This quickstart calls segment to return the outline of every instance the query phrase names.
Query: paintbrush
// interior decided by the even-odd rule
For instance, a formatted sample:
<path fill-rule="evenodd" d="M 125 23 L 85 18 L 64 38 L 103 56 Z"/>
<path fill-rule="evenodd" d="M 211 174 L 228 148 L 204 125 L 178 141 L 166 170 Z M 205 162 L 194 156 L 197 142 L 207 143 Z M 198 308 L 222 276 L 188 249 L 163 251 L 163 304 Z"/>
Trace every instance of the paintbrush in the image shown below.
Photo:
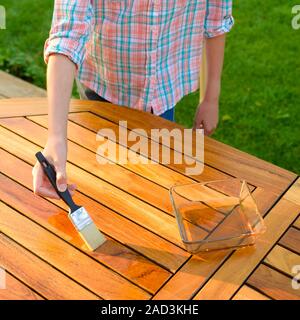
<path fill-rule="evenodd" d="M 54 168 L 44 156 L 41 152 L 37 152 L 35 155 L 37 159 L 41 165 L 45 174 L 59 196 L 69 207 L 69 213 L 68 215 L 72 223 L 89 249 L 89 250 L 93 251 L 96 249 L 106 241 L 106 239 L 102 233 L 98 229 L 87 212 L 84 207 L 76 205 L 73 200 L 67 188 L 64 192 L 60 192 L 57 188 L 56 181 L 56 172 Z"/>

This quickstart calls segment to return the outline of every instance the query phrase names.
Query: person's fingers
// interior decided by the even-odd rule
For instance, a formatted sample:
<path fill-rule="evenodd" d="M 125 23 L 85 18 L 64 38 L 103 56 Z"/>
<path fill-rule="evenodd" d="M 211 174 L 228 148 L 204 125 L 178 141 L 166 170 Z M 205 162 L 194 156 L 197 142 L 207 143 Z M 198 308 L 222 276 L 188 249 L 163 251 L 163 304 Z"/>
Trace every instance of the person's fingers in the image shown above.
<path fill-rule="evenodd" d="M 32 169 L 32 175 L 34 175 L 37 169 L 37 166 L 38 162 L 36 162 Z"/>
<path fill-rule="evenodd" d="M 60 199 L 60 197 L 52 186 L 52 185 L 47 183 L 47 184 L 39 186 L 35 193 L 36 194 L 40 196 L 56 199 Z M 75 193 L 76 185 L 74 184 L 70 184 L 72 185 L 68 185 L 68 189 L 72 197 Z"/>
<path fill-rule="evenodd" d="M 194 127 L 192 128 L 197 129 L 204 129 L 204 125 L 203 120 L 199 120 L 194 123 Z"/>
<path fill-rule="evenodd" d="M 208 131 L 208 135 L 212 135 L 215 131 L 218 125 L 218 122 L 215 122 L 209 126 Z"/>
<path fill-rule="evenodd" d="M 214 133 L 216 128 L 212 128 L 209 134 L 210 135 L 212 135 Z"/>
<path fill-rule="evenodd" d="M 69 190 L 74 190 L 78 187 L 77 186 L 76 184 L 71 184 L 69 185 L 68 186 Z"/>
<path fill-rule="evenodd" d="M 66 190 L 67 186 L 67 179 L 65 166 L 60 165 L 56 165 L 55 167 L 56 173 L 56 183 L 57 187 L 60 192 L 64 192 Z"/>
<path fill-rule="evenodd" d="M 204 131 L 204 135 L 209 135 L 210 130 L 209 126 L 205 120 L 203 120 L 201 129 L 205 130 Z"/>
<path fill-rule="evenodd" d="M 209 136 L 212 135 L 215 130 L 215 127 L 209 126 L 205 126 L 205 134 Z"/>
<path fill-rule="evenodd" d="M 32 170 L 33 180 L 33 192 L 38 195 L 53 198 L 58 198 L 58 196 L 55 190 L 51 190 L 50 184 L 45 183 L 45 178 L 43 170 L 39 162 L 36 162 L 36 163 Z"/>
<path fill-rule="evenodd" d="M 194 120 L 194 123 L 193 128 L 196 129 L 204 129 L 204 125 L 205 119 L 202 113 L 201 114 L 201 110 L 199 109 Z"/>
<path fill-rule="evenodd" d="M 75 191 L 77 187 L 75 184 L 70 184 L 72 185 L 68 185 L 68 189 L 72 197 L 75 193 Z"/>
<path fill-rule="evenodd" d="M 194 122 L 194 124 L 193 128 L 196 129 L 202 129 L 203 127 L 203 119 L 199 117 L 197 117 Z"/>
<path fill-rule="evenodd" d="M 41 185 L 36 191 L 35 194 L 39 195 L 40 196 L 55 199 L 60 199 L 59 195 L 57 193 L 54 188 L 52 188 L 50 189 L 49 187 Z"/>
<path fill-rule="evenodd" d="M 200 129 L 204 129 L 204 126 L 202 121 L 200 124 L 198 124 L 197 128 Z"/>
<path fill-rule="evenodd" d="M 205 134 L 206 136 L 210 136 L 211 135 L 211 131 L 209 130 L 205 130 Z"/>
<path fill-rule="evenodd" d="M 42 184 L 43 180 L 43 171 L 39 163 L 37 162 L 33 168 L 32 170 L 33 180 L 33 189 L 34 193 L 37 193 Z"/>

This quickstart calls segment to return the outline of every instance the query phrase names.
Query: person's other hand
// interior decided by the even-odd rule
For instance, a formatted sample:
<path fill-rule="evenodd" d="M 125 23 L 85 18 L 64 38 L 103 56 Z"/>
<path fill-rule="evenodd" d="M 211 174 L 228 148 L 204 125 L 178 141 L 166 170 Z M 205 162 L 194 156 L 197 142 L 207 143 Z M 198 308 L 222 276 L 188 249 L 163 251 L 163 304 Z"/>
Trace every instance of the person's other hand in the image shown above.
<path fill-rule="evenodd" d="M 68 186 L 69 192 L 73 195 L 76 188 L 75 184 L 68 185 L 67 182 L 66 168 L 67 150 L 67 142 L 68 141 L 54 138 L 49 138 L 44 149 L 42 153 L 45 157 L 54 167 L 56 171 L 56 181 L 58 190 L 64 192 Z M 32 170 L 33 180 L 33 189 L 35 194 L 46 197 L 56 199 L 60 199 L 60 198 L 48 179 L 43 170 L 40 163 L 37 161 L 34 166 Z"/>
<path fill-rule="evenodd" d="M 201 102 L 197 108 L 194 119 L 194 123 L 193 128 L 196 129 L 204 129 L 204 134 L 207 135 L 211 135 L 215 130 L 218 124 L 219 112 L 219 105 L 218 100 L 209 101 L 204 99 L 202 103 Z"/>

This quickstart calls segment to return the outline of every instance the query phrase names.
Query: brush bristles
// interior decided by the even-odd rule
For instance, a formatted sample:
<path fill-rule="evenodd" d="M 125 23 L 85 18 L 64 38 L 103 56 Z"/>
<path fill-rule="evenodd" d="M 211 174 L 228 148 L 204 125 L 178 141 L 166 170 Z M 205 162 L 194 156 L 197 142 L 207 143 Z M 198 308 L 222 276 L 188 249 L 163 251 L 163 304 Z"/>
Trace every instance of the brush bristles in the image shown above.
<path fill-rule="evenodd" d="M 94 223 L 90 223 L 89 225 L 85 227 L 80 231 L 79 232 L 80 235 L 86 244 L 88 248 L 92 251 L 96 250 L 97 248 L 103 244 L 106 240 L 105 236 L 100 232 Z"/>

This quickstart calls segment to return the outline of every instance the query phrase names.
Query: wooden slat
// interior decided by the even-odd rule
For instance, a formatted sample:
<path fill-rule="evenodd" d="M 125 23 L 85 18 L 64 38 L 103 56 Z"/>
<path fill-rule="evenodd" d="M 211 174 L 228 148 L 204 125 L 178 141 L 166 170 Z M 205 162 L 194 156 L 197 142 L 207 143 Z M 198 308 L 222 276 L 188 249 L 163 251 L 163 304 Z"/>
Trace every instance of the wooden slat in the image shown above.
<path fill-rule="evenodd" d="M 65 275 L 18 244 L 4 235 L 0 233 L 0 248 L 1 254 L 0 259 L 0 263 L 5 269 L 32 288 L 33 288 L 43 296 L 48 299 L 57 299 L 70 300 L 74 299 L 85 300 L 90 299 L 94 300 L 100 298 L 81 286 Z M 2 291 L 0 290 L 0 300 Z"/>
<path fill-rule="evenodd" d="M 294 183 L 284 195 L 283 198 L 295 203 L 296 204 L 300 205 L 300 178 L 298 178 Z"/>
<path fill-rule="evenodd" d="M 294 226 L 295 227 L 299 229 L 300 229 L 300 217 L 297 217 L 299 218 L 295 221 Z"/>
<path fill-rule="evenodd" d="M 171 299 L 178 300 L 184 300 L 191 299 L 193 295 L 197 292 L 198 288 L 214 273 L 227 256 L 228 252 L 226 251 L 219 251 L 221 252 L 202 253 L 197 255 L 193 255 L 189 261 L 179 270 L 175 274 L 158 292 L 153 298 L 153 300 L 167 300 Z"/>
<path fill-rule="evenodd" d="M 252 191 L 252 194 L 253 198 L 256 203 L 258 210 L 263 217 L 265 216 L 272 207 L 276 200 L 277 200 L 278 196 L 277 194 L 268 190 L 258 187 L 257 187 L 253 193 Z"/>
<path fill-rule="evenodd" d="M 290 172 L 286 170 L 231 147 L 205 136 L 205 163 L 210 165 L 234 176 L 242 178 L 257 186 L 268 189 L 276 193 L 280 193 L 284 192 L 291 182 L 296 178 L 296 174 Z M 179 125 L 156 116 L 137 111 L 138 110 L 131 111 L 126 108 L 113 105 L 95 104 L 91 108 L 92 112 L 104 118 L 117 123 L 120 119 L 128 121 L 128 128 L 143 128 L 148 132 L 153 128 L 179 128 L 184 129 Z M 193 139 L 193 146 L 194 152 L 196 147 L 194 143 L 195 139 Z"/>
<path fill-rule="evenodd" d="M 0 182 L 3 187 L 0 193 L 2 200 L 31 219 L 42 225 L 49 230 L 53 232 L 78 248 L 83 248 L 83 242 L 67 217 L 66 213 L 47 201 L 36 196 L 29 190 L 17 184 L 10 179 L 0 174 Z M 138 285 L 151 292 L 155 292 L 169 277 L 170 273 L 160 267 L 132 250 L 122 245 L 109 237 L 106 238 L 109 240 L 93 253 L 86 251 L 94 259 L 106 265 Z M 27 200 L 25 201 L 21 198 L 23 197 Z"/>
<path fill-rule="evenodd" d="M 0 103 L 0 118 L 13 117 L 20 116 L 39 115 L 48 113 L 48 108 L 47 99 L 43 98 L 15 98 L 13 99 L 2 99 Z M 91 105 L 86 101 L 75 100 L 71 100 L 69 111 L 71 112 L 88 111 Z"/>
<path fill-rule="evenodd" d="M 2 232 L 34 253 L 51 264 L 95 293 L 106 299 L 149 299 L 150 295 L 143 290 L 132 284 L 117 274 L 106 268 L 86 255 L 69 245 L 67 243 L 14 210 L 3 203 L 0 203 L 0 227 Z"/>
<path fill-rule="evenodd" d="M 278 245 L 276 245 L 268 255 L 265 259 L 264 262 L 281 271 L 294 278 L 294 274 L 292 272 L 292 270 L 293 266 L 298 265 L 300 265 L 300 255 L 298 255 Z"/>
<path fill-rule="evenodd" d="M 271 299 L 257 291 L 246 285 L 243 285 L 239 291 L 237 292 L 233 298 L 233 300 L 269 300 Z"/>
<path fill-rule="evenodd" d="M 40 88 L 25 81 L 21 79 L 11 75 L 5 72 L 0 70 L 0 94 L 10 98 L 13 97 L 46 97 L 46 90 Z"/>
<path fill-rule="evenodd" d="M 6 288 L 0 290 L 0 300 L 44 300 L 41 296 L 37 294 L 28 287 L 8 273 L 6 273 Z"/>
<path fill-rule="evenodd" d="M 174 273 L 186 260 L 190 255 L 183 250 L 131 221 L 121 216 L 113 211 L 80 193 L 76 193 L 73 200 L 85 207 L 98 227 L 104 232 L 129 247 L 163 266 Z M 2 161 L 1 171 L 7 175 L 30 189 L 32 189 L 32 173 L 31 175 L 32 166 L 4 151 L 0 149 L 0 157 Z M 60 224 L 60 220 L 64 217 L 64 213 L 60 215 L 54 215 L 55 218 L 49 219 L 48 222 L 54 226 L 57 232 L 62 231 L 65 236 L 64 226 Z M 62 201 L 50 199 L 49 200 L 64 209 L 68 209 Z M 152 275 L 143 275 L 140 280 L 142 282 L 146 279 Z M 41 204 L 39 204 L 36 209 L 39 210 Z M 14 170 L 16 166 L 19 170 Z M 120 258 L 123 256 L 120 253 Z M 42 200 L 39 196 L 41 202 Z M 121 250 L 120 252 L 125 252 Z"/>
<path fill-rule="evenodd" d="M 231 249 L 226 251 L 214 252 L 203 254 L 193 255 L 189 261 L 179 270 L 176 273 L 160 290 L 154 297 L 153 300 L 172 299 L 191 299 L 210 277 L 217 270 L 227 257 L 232 253 Z M 278 197 L 273 193 L 268 192 L 258 187 L 253 193 L 253 195 L 258 204 L 259 209 L 262 215 L 266 214 L 273 202 L 272 201 Z"/>
<path fill-rule="evenodd" d="M 293 250 L 299 254 L 300 254 L 300 230 L 297 229 L 292 227 L 293 228 L 290 228 L 282 238 L 279 243 L 284 246 L 292 250 Z"/>
<path fill-rule="evenodd" d="M 219 142 L 208 137 L 207 136 L 205 152 L 205 161 L 209 164 L 213 166 L 237 177 L 245 179 L 250 183 L 256 186 L 259 186 L 265 189 L 280 195 L 287 189 L 290 184 L 297 176 L 296 174 L 268 162 Z"/>
<path fill-rule="evenodd" d="M 264 265 L 260 265 L 256 271 L 251 276 L 247 282 L 249 284 L 263 292 L 274 299 L 279 300 L 300 300 L 300 290 L 296 290 L 292 288 L 291 278 L 288 277 L 280 273 L 275 270 Z"/>
<path fill-rule="evenodd" d="M 169 215 L 154 207 L 119 189 L 70 163 L 67 163 L 67 169 L 68 177 L 77 184 L 79 190 L 112 209 L 118 212 L 168 240 L 181 247 L 184 247 L 180 236 L 175 217 Z M 4 149 L 12 153 L 25 160 L 33 165 L 36 161 L 34 155 L 40 148 L 10 131 L 0 126 L 0 133 L 3 138 L 0 142 L 0 146 Z M 197 228 L 199 232 L 199 237 L 204 236 L 208 233 L 191 224 L 191 228 Z M 77 159 L 73 157 L 72 162 L 76 163 Z M 114 165 L 111 165 L 113 170 Z"/>
<path fill-rule="evenodd" d="M 293 203 L 283 199 L 269 212 L 265 219 L 267 230 L 262 236 L 258 238 L 255 246 L 235 251 L 233 254 L 213 276 L 197 294 L 194 299 L 230 299 L 231 297 L 238 289 L 273 245 L 281 236 L 298 214 L 300 207 Z"/>

